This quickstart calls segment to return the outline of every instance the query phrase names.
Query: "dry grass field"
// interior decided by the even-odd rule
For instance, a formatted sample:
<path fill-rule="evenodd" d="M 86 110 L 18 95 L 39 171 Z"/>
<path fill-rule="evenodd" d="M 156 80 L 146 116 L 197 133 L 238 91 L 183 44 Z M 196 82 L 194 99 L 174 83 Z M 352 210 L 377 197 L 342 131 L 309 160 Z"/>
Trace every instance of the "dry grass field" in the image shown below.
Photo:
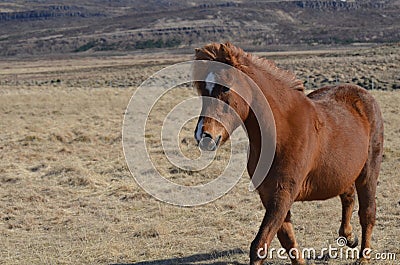
<path fill-rule="evenodd" d="M 128 171 L 122 150 L 121 131 L 124 112 L 132 94 L 142 81 L 164 66 L 190 57 L 175 58 L 171 56 L 157 54 L 152 56 L 99 57 L 0 62 L 0 264 L 122 264 L 141 265 L 172 264 L 203 265 L 247 264 L 250 243 L 258 229 L 264 212 L 257 194 L 248 190 L 248 177 L 246 173 L 237 185 L 223 197 L 206 205 L 189 208 L 173 206 L 157 201 L 138 186 Z M 380 103 L 385 121 L 385 150 L 377 196 L 377 220 L 373 237 L 373 246 L 377 252 L 388 252 L 397 254 L 397 261 L 374 261 L 373 264 L 398 264 L 400 257 L 400 106 L 400 90 L 389 90 L 399 83 L 399 46 L 365 52 L 329 52 L 325 54 L 308 54 L 274 55 L 278 64 L 293 70 L 300 76 L 316 75 L 311 82 L 318 82 L 316 74 L 342 77 L 340 81 L 351 81 L 352 76 L 362 74 L 387 82 L 386 91 L 376 90 L 371 92 Z M 340 222 L 340 200 L 336 198 L 326 201 L 296 203 L 293 209 L 293 220 L 300 246 L 319 249 L 335 243 Z M 180 135 L 185 152 L 197 152 L 192 134 L 194 121 L 185 126 Z M 177 181 L 191 177 L 159 159 L 166 176 Z M 165 102 L 174 103 L 195 93 L 187 88 L 166 96 Z M 149 142 L 156 147 L 160 116 L 154 115 L 154 123 L 149 125 Z M 313 261 L 318 264 L 349 264 L 355 260 L 321 259 Z M 220 169 L 216 166 L 201 176 L 208 180 Z M 356 205 L 352 224 L 360 237 Z M 269 264 L 288 264 L 288 261 L 275 258 Z M 349 73 L 343 65 L 353 65 L 358 73 Z M 279 242 L 275 239 L 272 247 L 280 247 Z M 222 162 L 226 153 L 223 149 L 220 154 Z"/>

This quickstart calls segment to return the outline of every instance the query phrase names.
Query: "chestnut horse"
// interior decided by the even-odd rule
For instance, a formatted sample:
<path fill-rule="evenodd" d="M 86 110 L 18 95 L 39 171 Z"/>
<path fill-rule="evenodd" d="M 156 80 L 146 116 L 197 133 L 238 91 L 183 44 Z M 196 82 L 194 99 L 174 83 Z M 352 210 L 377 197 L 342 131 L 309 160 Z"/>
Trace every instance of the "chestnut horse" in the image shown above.
<path fill-rule="evenodd" d="M 270 244 L 276 233 L 281 244 L 288 252 L 295 250 L 300 253 L 291 221 L 290 207 L 296 201 L 326 200 L 340 195 L 342 205 L 342 219 L 338 236 L 346 237 L 348 247 L 355 247 L 359 242 L 352 230 L 350 222 L 357 190 L 359 205 L 359 218 L 362 229 L 361 254 L 365 248 L 371 248 L 371 234 L 375 222 L 376 208 L 375 196 L 383 149 L 383 121 L 379 106 L 373 97 L 364 89 L 358 86 L 349 84 L 324 87 L 305 96 L 303 83 L 291 73 L 280 69 L 272 62 L 247 53 L 228 42 L 224 44 L 210 44 L 196 50 L 195 59 L 217 61 L 234 67 L 250 77 L 259 87 L 269 104 L 276 125 L 276 149 L 269 172 L 264 172 L 266 179 L 256 188 L 266 211 L 259 230 L 250 247 L 250 265 L 261 265 L 264 260 L 259 251 Z M 250 144 L 247 167 L 248 173 L 252 177 L 260 158 L 260 139 L 263 128 L 256 119 L 252 109 L 249 105 L 257 105 L 258 101 L 250 95 L 255 93 L 251 87 L 241 87 L 248 95 L 249 102 L 244 101 L 234 90 L 215 83 L 212 77 L 208 80 L 195 82 L 194 85 L 203 96 L 214 98 L 228 104 L 238 114 L 232 117 L 232 113 L 212 104 L 203 104 L 202 113 L 196 126 L 195 137 L 201 149 L 214 150 L 208 146 L 212 142 L 216 147 L 226 141 L 231 133 L 242 123 L 246 129 Z M 306 264 L 302 255 L 291 258 L 292 264 Z M 360 254 L 358 263 L 368 263 L 369 257 Z M 210 117 L 209 113 L 216 113 L 221 122 Z M 266 106 L 252 106 L 261 109 Z M 234 121 L 239 118 L 243 121 Z"/>

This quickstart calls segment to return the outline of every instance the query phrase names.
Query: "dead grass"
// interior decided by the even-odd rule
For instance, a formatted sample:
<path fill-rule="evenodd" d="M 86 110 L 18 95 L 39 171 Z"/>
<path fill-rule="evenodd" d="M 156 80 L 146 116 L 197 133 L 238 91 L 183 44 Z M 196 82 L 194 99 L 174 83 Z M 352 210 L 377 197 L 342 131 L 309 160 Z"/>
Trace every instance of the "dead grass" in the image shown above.
<path fill-rule="evenodd" d="M 118 59 L 114 68 L 94 67 L 89 61 L 70 61 L 68 66 L 59 61 L 50 62 L 58 67 L 54 72 L 50 66 L 43 71 L 31 70 L 39 62 L 29 62 L 9 64 L 9 72 L 2 77 L 8 78 L 16 74 L 22 80 L 19 84 L 5 83 L 0 88 L 0 215 L 0 264 L 146 264 L 140 261 L 155 261 L 151 264 L 246 264 L 249 244 L 256 233 L 264 212 L 257 195 L 247 191 L 247 174 L 225 197 L 206 205 L 193 208 L 174 207 L 157 201 L 138 187 L 127 169 L 122 152 L 121 139 L 122 120 L 125 108 L 133 91 L 134 86 L 111 87 L 105 82 L 128 77 L 136 83 L 162 67 L 152 64 L 146 66 L 132 64 L 118 67 Z M 372 91 L 381 105 L 385 120 L 385 155 L 377 193 L 378 212 L 373 241 L 376 250 L 396 253 L 400 259 L 400 249 L 397 244 L 400 240 L 399 168 L 400 156 L 400 118 L 399 111 L 400 91 Z M 321 248 L 335 241 L 340 221 L 340 204 L 338 198 L 321 202 L 297 203 L 293 210 L 296 233 L 301 246 Z M 163 160 L 158 160 L 168 177 L 174 180 L 189 184 L 193 176 L 172 167 Z M 183 153 L 195 147 L 192 137 L 193 121 L 181 131 Z M 155 122 L 149 129 L 149 139 L 157 151 L 157 138 L 159 123 Z M 209 180 L 217 173 L 218 167 L 211 167 L 201 178 Z M 193 92 L 183 89 L 182 94 L 166 97 L 167 101 L 182 98 Z M 34 82 L 40 80 L 57 80 L 62 79 L 60 84 L 48 82 L 39 86 Z M 355 207 L 353 225 L 360 236 L 360 230 Z M 317 264 L 343 264 L 341 260 L 321 261 Z M 82 71 L 84 65 L 92 67 L 89 72 Z M 163 154 L 155 152 L 155 159 L 161 159 Z M 392 261 L 383 261 L 378 264 L 396 264 Z M 272 264 L 288 264 L 275 259 Z M 280 247 L 275 239 L 272 247 Z M 225 154 L 221 152 L 221 161 Z"/>

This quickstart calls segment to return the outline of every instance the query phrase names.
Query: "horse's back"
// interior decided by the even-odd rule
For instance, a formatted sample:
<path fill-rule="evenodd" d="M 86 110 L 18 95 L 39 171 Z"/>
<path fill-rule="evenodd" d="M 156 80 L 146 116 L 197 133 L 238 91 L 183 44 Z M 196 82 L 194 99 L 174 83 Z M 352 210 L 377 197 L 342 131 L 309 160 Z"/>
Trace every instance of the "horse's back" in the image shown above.
<path fill-rule="evenodd" d="M 325 108 L 334 112 L 334 109 L 344 107 L 343 111 L 349 111 L 360 118 L 365 120 L 368 124 L 371 130 L 381 130 L 383 133 L 383 118 L 378 104 L 374 97 L 365 89 L 359 86 L 350 84 L 345 84 L 341 85 L 323 87 L 308 94 L 307 97 L 317 104 L 326 106 Z"/>

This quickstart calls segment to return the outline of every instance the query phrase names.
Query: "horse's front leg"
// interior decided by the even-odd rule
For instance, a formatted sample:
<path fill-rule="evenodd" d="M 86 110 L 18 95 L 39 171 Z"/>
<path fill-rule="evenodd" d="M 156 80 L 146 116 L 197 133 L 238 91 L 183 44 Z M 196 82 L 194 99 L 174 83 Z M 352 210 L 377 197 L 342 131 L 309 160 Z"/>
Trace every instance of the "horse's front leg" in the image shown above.
<path fill-rule="evenodd" d="M 259 230 L 255 238 L 251 244 L 250 251 L 250 265 L 261 265 L 268 256 L 268 247 L 270 247 L 271 242 L 274 237 L 282 226 L 289 210 L 293 202 L 291 194 L 284 190 L 275 191 L 272 196 L 268 193 L 261 189 L 259 192 L 264 205 L 266 209 L 266 212 L 262 222 Z"/>
<path fill-rule="evenodd" d="M 291 212 L 289 211 L 282 225 L 278 231 L 277 236 L 282 246 L 283 247 L 284 247 L 292 262 L 292 264 L 298 265 L 302 265 L 306 264 L 305 259 L 304 261 L 303 253 L 300 252 L 298 245 L 296 241 L 293 226 L 291 220 Z"/>
<path fill-rule="evenodd" d="M 340 195 L 340 197 L 342 205 L 342 219 L 339 231 L 339 236 L 344 237 L 347 241 L 346 240 L 346 245 L 351 248 L 355 248 L 358 244 L 358 239 L 356 235 L 352 230 L 352 227 L 350 223 L 355 201 L 355 185 L 353 184 L 346 192 Z"/>

